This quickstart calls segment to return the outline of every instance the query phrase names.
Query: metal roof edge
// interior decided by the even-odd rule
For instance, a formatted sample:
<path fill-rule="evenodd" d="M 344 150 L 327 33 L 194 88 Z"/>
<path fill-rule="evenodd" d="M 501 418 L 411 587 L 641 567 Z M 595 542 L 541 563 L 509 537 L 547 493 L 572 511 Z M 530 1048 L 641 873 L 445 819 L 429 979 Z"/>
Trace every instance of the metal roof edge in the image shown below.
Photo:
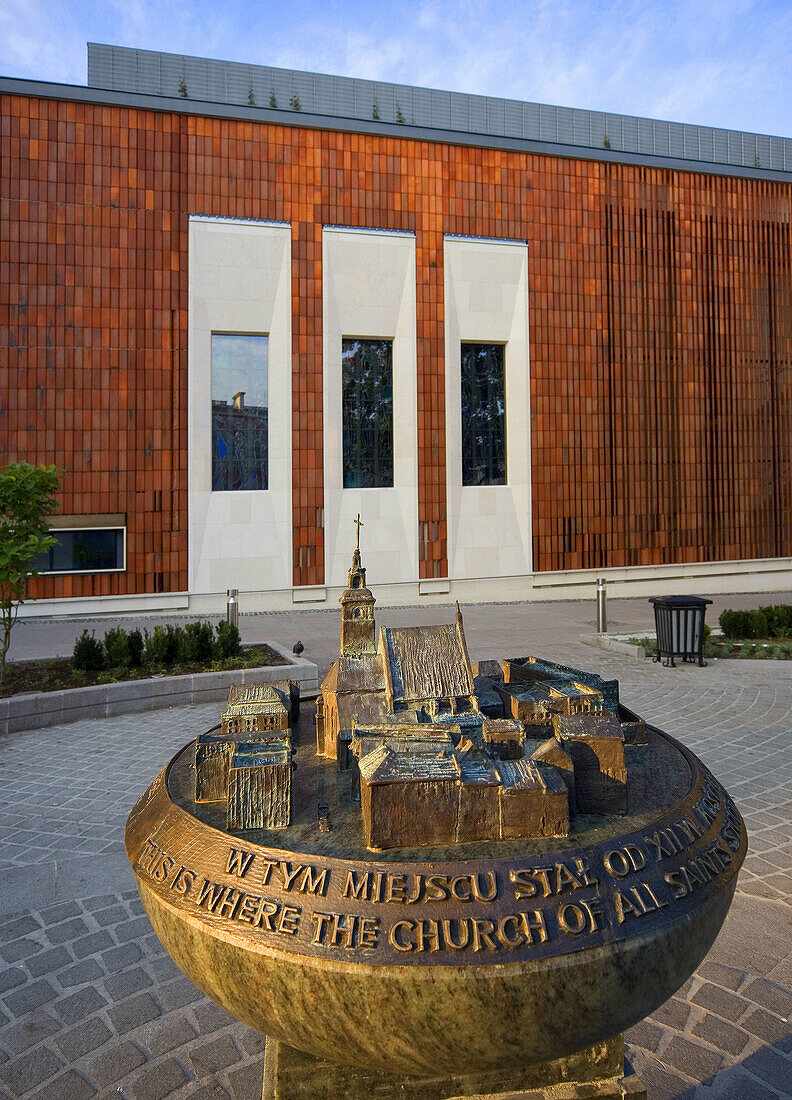
<path fill-rule="evenodd" d="M 302 111 L 256 107 L 134 92 L 125 92 L 12 77 L 0 77 L 0 94 L 59 100 L 211 118 L 245 121 L 384 137 L 407 138 L 419 142 L 491 149 L 598 162 L 668 169 L 682 172 L 792 183 L 792 171 L 751 167 L 651 154 L 635 153 L 528 139 L 430 128 L 398 123 L 313 114 Z"/>

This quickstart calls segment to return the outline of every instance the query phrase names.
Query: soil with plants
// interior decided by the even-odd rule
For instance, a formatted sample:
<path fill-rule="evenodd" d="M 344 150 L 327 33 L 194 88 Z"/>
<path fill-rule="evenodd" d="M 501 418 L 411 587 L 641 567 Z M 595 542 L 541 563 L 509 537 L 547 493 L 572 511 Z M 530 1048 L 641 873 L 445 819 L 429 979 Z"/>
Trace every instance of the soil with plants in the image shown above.
<path fill-rule="evenodd" d="M 743 611 L 724 610 L 719 617 L 720 635 L 714 636 L 708 626 L 704 626 L 703 656 L 707 658 L 788 660 L 792 659 L 792 605 L 781 604 Z M 629 643 L 642 646 L 647 656 L 653 656 L 657 653 L 656 639 L 648 637 L 631 637 Z"/>
<path fill-rule="evenodd" d="M 44 692 L 162 676 L 168 676 L 276 665 L 283 664 L 285 658 L 266 644 L 242 646 L 237 628 L 221 620 L 214 628 L 210 622 L 190 623 L 183 627 L 171 625 L 155 627 L 151 634 L 146 631 L 112 628 L 100 639 L 86 629 L 76 641 L 72 657 L 8 663 L 0 698 L 26 692 Z"/>

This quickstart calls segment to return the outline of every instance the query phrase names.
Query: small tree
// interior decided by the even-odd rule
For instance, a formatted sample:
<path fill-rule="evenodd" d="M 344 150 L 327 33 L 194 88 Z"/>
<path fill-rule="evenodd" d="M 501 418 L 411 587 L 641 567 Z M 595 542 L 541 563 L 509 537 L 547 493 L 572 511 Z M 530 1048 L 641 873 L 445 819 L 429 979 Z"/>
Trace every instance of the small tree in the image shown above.
<path fill-rule="evenodd" d="M 9 648 L 11 631 L 16 621 L 19 607 L 26 597 L 28 577 L 39 574 L 32 566 L 34 557 L 55 545 L 45 517 L 54 510 L 60 485 L 57 469 L 53 466 L 36 467 L 24 462 L 14 462 L 0 470 L 0 686 L 4 682 L 7 652 Z"/>

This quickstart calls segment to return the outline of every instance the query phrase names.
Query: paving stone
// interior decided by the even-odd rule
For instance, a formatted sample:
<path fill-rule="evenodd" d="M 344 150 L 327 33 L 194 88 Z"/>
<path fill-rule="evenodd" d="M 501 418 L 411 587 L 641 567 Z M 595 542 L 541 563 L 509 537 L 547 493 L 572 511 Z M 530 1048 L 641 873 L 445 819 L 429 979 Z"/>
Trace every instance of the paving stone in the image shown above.
<path fill-rule="evenodd" d="M 714 1015 L 707 1014 L 704 1019 L 694 1026 L 693 1033 L 720 1050 L 735 1055 L 740 1053 L 748 1043 L 749 1038 L 744 1031 L 729 1024 Z"/>
<path fill-rule="evenodd" d="M 718 1079 L 717 1094 L 718 1100 L 777 1100 L 779 1094 L 738 1066 L 730 1070 L 722 1083 Z"/>
<path fill-rule="evenodd" d="M 26 936 L 30 933 L 36 931 L 41 927 L 39 923 L 32 915 L 26 914 L 21 916 L 17 916 L 0 923 L 0 942 L 6 942 Z"/>
<path fill-rule="evenodd" d="M 76 958 L 80 959 L 99 952 L 107 948 L 111 948 L 115 946 L 113 939 L 105 929 L 86 936 L 81 937 L 69 945 Z"/>
<path fill-rule="evenodd" d="M 86 984 L 104 976 L 103 972 L 97 961 L 92 958 L 88 958 L 63 971 L 57 975 L 57 981 L 64 988 L 73 988 L 74 986 Z"/>
<path fill-rule="evenodd" d="M 765 1047 L 756 1052 L 746 1061 L 745 1065 L 752 1073 L 784 1095 L 790 1095 L 789 1091 L 792 1087 L 792 1059 L 780 1054 L 771 1047 Z"/>
<path fill-rule="evenodd" d="M 62 1024 L 48 1013 L 39 1010 L 27 1015 L 24 1020 L 3 1029 L 0 1035 L 0 1042 L 2 1046 L 9 1054 L 14 1055 L 24 1052 L 39 1043 L 49 1036 L 57 1033 L 61 1030 Z"/>
<path fill-rule="evenodd" d="M 171 1011 L 203 999 L 205 995 L 198 990 L 187 978 L 182 976 L 175 980 L 157 987 L 157 996 L 165 1011 Z"/>
<path fill-rule="evenodd" d="M 230 1035 L 223 1035 L 214 1040 L 197 1044 L 190 1050 L 190 1059 L 197 1077 L 218 1072 L 239 1061 L 241 1057 L 240 1053 Z"/>
<path fill-rule="evenodd" d="M 101 927 L 105 927 L 117 924 L 127 919 L 128 914 L 125 908 L 121 905 L 114 905 L 114 906 L 94 912 L 93 916 L 96 921 Z"/>
<path fill-rule="evenodd" d="M 658 1023 L 667 1025 L 679 1031 L 683 1031 L 690 1013 L 690 1007 L 684 1002 L 676 998 L 671 998 L 651 1014 L 650 1019 Z"/>
<path fill-rule="evenodd" d="M 124 1042 L 89 1062 L 87 1069 L 87 1073 L 91 1080 L 101 1087 L 116 1082 L 129 1075 L 146 1061 L 144 1054 L 133 1044 L 129 1042 Z"/>
<path fill-rule="evenodd" d="M 765 979 L 755 979 L 748 984 L 743 992 L 743 996 L 749 999 L 782 1017 L 792 1018 L 792 993 Z"/>
<path fill-rule="evenodd" d="M 18 1017 L 54 1000 L 58 995 L 49 982 L 42 979 L 7 995 L 3 1000 L 13 1017 Z"/>
<path fill-rule="evenodd" d="M 64 1067 L 64 1061 L 46 1046 L 40 1046 L 29 1052 L 13 1059 L 0 1067 L 0 1080 L 11 1090 L 12 1094 L 21 1095 L 52 1077 Z"/>
<path fill-rule="evenodd" d="M 0 947 L 0 956 L 8 963 L 13 963 L 26 959 L 42 950 L 42 945 L 37 941 L 30 938 L 25 938 L 12 941 Z"/>
<path fill-rule="evenodd" d="M 240 1040 L 242 1047 L 247 1054 L 263 1054 L 265 1048 L 266 1036 L 262 1033 L 252 1028 L 246 1028 L 242 1029 Z"/>
<path fill-rule="evenodd" d="M 100 895 L 81 900 L 82 905 L 88 912 L 94 912 L 98 910 L 105 909 L 109 906 L 113 905 L 118 899 L 118 895 L 114 894 Z"/>
<path fill-rule="evenodd" d="M 64 921 L 70 918 L 81 916 L 82 911 L 79 905 L 75 902 L 71 901 L 53 905 L 38 911 L 44 925 L 54 925 Z"/>
<path fill-rule="evenodd" d="M 25 966 L 32 977 L 39 977 L 45 974 L 51 974 L 62 969 L 72 963 L 72 958 L 65 946 L 60 946 L 45 950 L 27 960 Z"/>
<path fill-rule="evenodd" d="M 132 1083 L 131 1089 L 125 1088 L 125 1092 L 130 1092 L 135 1100 L 161 1100 L 181 1087 L 188 1081 L 188 1077 L 183 1068 L 174 1058 L 169 1058 L 164 1061 L 148 1066 L 141 1070 Z"/>
<path fill-rule="evenodd" d="M 147 917 L 143 916 L 130 920 L 123 924 L 118 925 L 115 929 L 115 935 L 119 943 L 124 943 L 135 940 L 151 931 L 151 926 Z"/>
<path fill-rule="evenodd" d="M 771 1044 L 776 1044 L 792 1035 L 792 1022 L 786 1020 L 761 1008 L 756 1008 L 740 1025 L 749 1033 L 758 1037 Z"/>
<path fill-rule="evenodd" d="M 148 963 L 148 968 L 155 981 L 160 982 L 164 982 L 171 978 L 182 977 L 182 972 L 169 956 L 165 955 L 161 957 L 153 959 Z"/>
<path fill-rule="evenodd" d="M 60 1001 L 53 1005 L 53 1009 L 67 1025 L 75 1023 L 106 1005 L 107 1001 L 96 989 L 90 987 L 81 990 Z"/>
<path fill-rule="evenodd" d="M 24 971 L 21 966 L 13 966 L 0 970 L 0 995 L 25 983 L 27 979 Z"/>
<path fill-rule="evenodd" d="M 745 972 L 738 969 L 713 962 L 705 961 L 699 968 L 697 972 L 699 976 L 710 982 L 733 991 L 739 988 L 746 976 Z"/>
<path fill-rule="evenodd" d="M 101 1047 L 112 1038 L 112 1033 L 105 1022 L 100 1017 L 94 1016 L 70 1030 L 57 1036 L 55 1042 L 62 1055 L 70 1062 L 74 1062 L 86 1054 Z"/>
<path fill-rule="evenodd" d="M 709 983 L 705 983 L 691 998 L 692 1002 L 731 1021 L 735 1021 L 740 1018 L 749 1006 L 742 998 Z"/>
<path fill-rule="evenodd" d="M 258 1063 L 254 1063 L 229 1072 L 228 1078 L 232 1091 L 232 1096 L 238 1098 L 257 1098 L 261 1092 L 263 1080 L 263 1059 Z"/>
<path fill-rule="evenodd" d="M 80 918 L 75 918 L 62 923 L 46 927 L 46 934 L 51 944 L 59 944 L 71 940 L 88 932 L 88 928 L 84 921 Z"/>
<path fill-rule="evenodd" d="M 199 1086 L 196 1090 L 189 1092 L 189 1100 L 232 1100 L 232 1094 L 220 1084 L 215 1084 Z"/>
<path fill-rule="evenodd" d="M 163 1017 L 140 1027 L 136 1035 L 136 1041 L 145 1046 L 155 1058 L 191 1041 L 198 1034 L 195 1028 L 181 1015 Z"/>
<path fill-rule="evenodd" d="M 723 1060 L 720 1055 L 701 1045 L 693 1043 L 680 1036 L 674 1036 L 663 1052 L 663 1061 L 673 1068 L 696 1080 L 704 1082 L 715 1075 L 722 1064 Z"/>
<path fill-rule="evenodd" d="M 124 1034 L 145 1023 L 160 1016 L 161 1012 L 159 1007 L 149 993 L 142 993 L 108 1009 L 108 1015 L 116 1031 L 120 1034 Z"/>
<path fill-rule="evenodd" d="M 74 1070 L 70 1070 L 34 1093 L 30 1100 L 85 1100 L 96 1095 L 96 1089 Z"/>
<path fill-rule="evenodd" d="M 657 1050 L 664 1033 L 663 1029 L 647 1020 L 645 1020 L 630 1028 L 625 1034 L 625 1039 L 629 1044 L 639 1046 L 651 1051 Z M 249 1050 L 246 1044 L 245 1049 Z"/>
<path fill-rule="evenodd" d="M 137 967 L 105 979 L 104 987 L 108 995 L 114 1000 L 119 1000 L 152 985 L 152 980 L 142 968 Z"/>
<path fill-rule="evenodd" d="M 108 973 L 114 973 L 132 965 L 142 957 L 142 952 L 138 944 L 132 942 L 102 952 L 101 957 L 102 964 Z"/>
<path fill-rule="evenodd" d="M 221 1008 L 209 1000 L 205 1000 L 201 1003 L 196 1005 L 193 1012 L 198 1029 L 201 1034 L 206 1034 L 235 1023 L 234 1018 Z"/>
<path fill-rule="evenodd" d="M 647 1089 L 647 1095 L 653 1100 L 679 1100 L 683 1097 L 687 1100 L 691 1096 L 690 1083 L 667 1068 L 657 1064 L 657 1062 L 648 1059 L 636 1067 L 641 1080 Z"/>

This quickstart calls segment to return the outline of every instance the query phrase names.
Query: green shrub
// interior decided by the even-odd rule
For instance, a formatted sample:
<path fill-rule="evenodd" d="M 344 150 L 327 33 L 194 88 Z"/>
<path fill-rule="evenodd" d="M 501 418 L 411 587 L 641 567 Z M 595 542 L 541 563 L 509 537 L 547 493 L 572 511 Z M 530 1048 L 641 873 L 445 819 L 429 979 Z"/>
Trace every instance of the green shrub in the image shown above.
<path fill-rule="evenodd" d="M 108 629 L 104 636 L 103 644 L 107 665 L 112 668 L 122 668 L 130 666 L 129 640 L 127 633 L 122 627 Z"/>
<path fill-rule="evenodd" d="M 196 622 L 187 624 L 181 632 L 178 657 L 180 661 L 189 664 L 208 662 L 212 659 L 214 651 L 214 641 L 212 624 L 208 622 Z"/>
<path fill-rule="evenodd" d="M 102 643 L 97 640 L 92 631 L 90 635 L 85 629 L 75 643 L 72 658 L 72 664 L 75 669 L 86 671 L 98 671 L 104 667 L 105 657 Z"/>
<path fill-rule="evenodd" d="M 730 610 L 724 610 L 719 617 L 719 624 L 725 636 L 729 638 L 744 638 L 753 636 L 753 629 L 751 619 L 751 612 Z"/>
<path fill-rule="evenodd" d="M 172 665 L 178 657 L 182 632 L 182 627 L 169 624 L 164 627 L 159 625 L 154 627 L 152 634 L 145 632 L 144 651 L 144 659 L 146 664 L 152 667 L 160 667 Z"/>
<path fill-rule="evenodd" d="M 749 642 L 745 642 L 740 648 L 737 653 L 737 656 L 742 659 L 753 657 L 754 645 Z"/>
<path fill-rule="evenodd" d="M 138 628 L 127 633 L 129 661 L 131 667 L 138 667 L 142 664 L 144 648 L 144 640 L 141 632 Z"/>
<path fill-rule="evenodd" d="M 764 614 L 768 624 L 769 636 L 775 638 L 792 636 L 792 606 L 783 604 L 759 608 L 759 611 Z"/>
<path fill-rule="evenodd" d="M 220 660 L 236 656 L 240 653 L 241 647 L 240 633 L 237 627 L 221 619 L 216 626 L 215 654 Z"/>

